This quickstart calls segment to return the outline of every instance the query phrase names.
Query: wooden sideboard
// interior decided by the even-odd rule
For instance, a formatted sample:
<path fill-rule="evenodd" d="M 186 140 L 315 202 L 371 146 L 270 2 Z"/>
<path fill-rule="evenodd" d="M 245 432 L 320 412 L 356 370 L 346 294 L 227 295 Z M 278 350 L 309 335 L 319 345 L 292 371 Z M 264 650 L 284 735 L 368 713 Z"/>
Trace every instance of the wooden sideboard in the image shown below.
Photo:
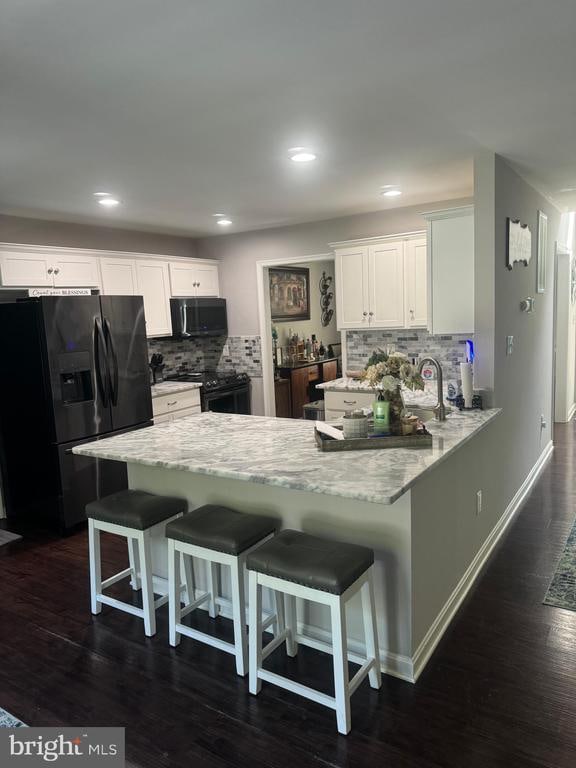
<path fill-rule="evenodd" d="M 289 381 L 290 397 L 290 414 L 288 414 L 283 406 L 283 396 L 280 396 L 279 387 L 275 386 L 276 396 L 276 416 L 290 415 L 296 419 L 303 418 L 303 406 L 314 400 L 321 399 L 321 392 L 314 392 L 314 387 L 318 384 L 334 380 L 338 375 L 338 365 L 336 357 L 328 360 L 314 361 L 308 361 L 280 367 L 278 371 L 280 379 Z"/>

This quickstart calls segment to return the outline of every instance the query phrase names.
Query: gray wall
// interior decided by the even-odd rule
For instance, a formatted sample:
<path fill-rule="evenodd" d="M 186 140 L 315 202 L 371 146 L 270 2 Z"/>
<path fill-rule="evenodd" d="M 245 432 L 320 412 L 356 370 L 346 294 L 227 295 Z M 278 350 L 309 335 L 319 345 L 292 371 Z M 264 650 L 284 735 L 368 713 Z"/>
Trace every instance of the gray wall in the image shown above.
<path fill-rule="evenodd" d="M 310 269 L 310 320 L 300 321 L 272 321 L 272 325 L 278 330 L 278 344 L 283 347 L 287 344 L 288 329 L 298 334 L 300 338 L 310 338 L 314 333 L 319 341 L 323 341 L 325 345 L 339 343 L 340 335 L 337 329 L 336 316 L 335 295 L 332 301 L 331 308 L 335 312 L 328 326 L 323 327 L 321 321 L 320 294 L 319 283 L 323 272 L 334 279 L 334 260 L 304 263 L 297 266 L 306 267 Z M 330 290 L 334 294 L 333 284 Z"/>
<path fill-rule="evenodd" d="M 10 216 L 0 214 L 0 242 L 7 242 L 40 245 L 113 250 L 191 257 L 196 255 L 194 242 L 192 238 L 144 232 L 133 230 L 62 222 Z"/>
<path fill-rule="evenodd" d="M 197 240 L 197 256 L 203 258 L 214 258 L 222 260 L 221 275 L 221 289 L 228 302 L 230 334 L 259 334 L 259 329 L 256 278 L 256 262 L 261 260 L 280 259 L 325 253 L 329 252 L 328 242 L 384 235 L 425 229 L 425 221 L 421 216 L 422 211 L 445 208 L 471 203 L 470 198 L 432 203 L 415 207 L 399 208 L 305 224 L 201 239 Z"/>

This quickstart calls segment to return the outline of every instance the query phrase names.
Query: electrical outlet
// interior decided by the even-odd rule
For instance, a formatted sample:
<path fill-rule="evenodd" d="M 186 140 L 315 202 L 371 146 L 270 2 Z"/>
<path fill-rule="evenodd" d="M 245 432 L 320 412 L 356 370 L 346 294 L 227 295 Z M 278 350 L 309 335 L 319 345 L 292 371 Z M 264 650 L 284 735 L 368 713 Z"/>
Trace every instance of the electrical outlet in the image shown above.
<path fill-rule="evenodd" d="M 227 342 L 223 347 L 223 354 L 225 357 L 229 357 L 230 353 L 229 345 Z"/>
<path fill-rule="evenodd" d="M 506 337 L 506 355 L 509 356 L 513 354 L 514 346 L 514 335 L 510 335 Z"/>
<path fill-rule="evenodd" d="M 476 515 L 480 515 L 482 511 L 482 503 L 483 501 L 482 490 L 478 490 L 476 496 L 477 503 L 476 504 Z"/>
<path fill-rule="evenodd" d="M 541 429 L 546 429 L 547 427 L 547 423 L 546 419 L 544 415 L 541 415 L 540 419 L 540 423 Z"/>

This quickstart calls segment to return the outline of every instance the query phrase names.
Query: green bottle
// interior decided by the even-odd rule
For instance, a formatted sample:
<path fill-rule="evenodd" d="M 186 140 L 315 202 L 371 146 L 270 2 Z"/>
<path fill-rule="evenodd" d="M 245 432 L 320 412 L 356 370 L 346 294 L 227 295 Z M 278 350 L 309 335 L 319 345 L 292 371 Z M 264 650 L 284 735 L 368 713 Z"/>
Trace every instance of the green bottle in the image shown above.
<path fill-rule="evenodd" d="M 377 435 L 385 435 L 390 434 L 390 403 L 384 399 L 384 394 L 380 391 L 378 395 L 378 399 L 373 403 L 373 411 L 374 423 L 373 432 Z"/>

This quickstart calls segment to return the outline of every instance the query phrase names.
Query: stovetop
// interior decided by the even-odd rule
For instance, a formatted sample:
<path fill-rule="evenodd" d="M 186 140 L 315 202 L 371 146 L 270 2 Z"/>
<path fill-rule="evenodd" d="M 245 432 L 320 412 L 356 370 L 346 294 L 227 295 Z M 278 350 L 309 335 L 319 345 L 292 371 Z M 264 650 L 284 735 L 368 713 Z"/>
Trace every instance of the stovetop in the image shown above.
<path fill-rule="evenodd" d="M 183 372 L 173 375 L 167 377 L 167 380 L 176 381 L 201 383 L 204 392 L 222 390 L 236 387 L 248 383 L 250 379 L 246 373 L 227 372 L 218 372 L 214 370 L 206 370 L 198 372 Z"/>

